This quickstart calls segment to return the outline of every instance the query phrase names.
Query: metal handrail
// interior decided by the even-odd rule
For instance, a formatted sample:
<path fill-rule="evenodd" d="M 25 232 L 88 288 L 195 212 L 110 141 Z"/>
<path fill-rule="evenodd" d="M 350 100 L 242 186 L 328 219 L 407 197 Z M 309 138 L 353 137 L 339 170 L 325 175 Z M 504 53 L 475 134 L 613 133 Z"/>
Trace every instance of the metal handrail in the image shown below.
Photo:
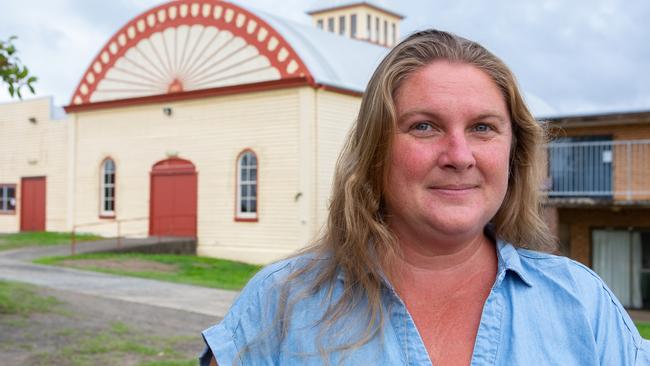
<path fill-rule="evenodd" d="M 109 224 L 116 224 L 116 229 L 117 233 L 116 237 L 117 243 L 117 247 L 120 248 L 122 243 L 121 228 L 121 224 L 124 222 L 131 222 L 147 220 L 150 218 L 148 217 L 140 217 L 136 218 L 120 219 L 115 219 L 115 218 L 102 221 L 92 222 L 88 223 L 74 224 L 72 228 L 71 237 L 71 255 L 76 255 L 76 246 L 77 242 L 76 237 L 77 229 L 82 227 L 103 226 Z"/>
<path fill-rule="evenodd" d="M 641 140 L 621 140 L 557 142 L 552 142 L 546 145 L 546 149 L 548 156 L 548 180 L 544 190 L 549 196 L 562 197 L 597 197 L 630 201 L 634 199 L 650 200 L 650 138 Z"/>
<path fill-rule="evenodd" d="M 116 225 L 116 236 L 117 248 L 122 248 L 122 239 L 126 237 L 122 235 L 122 224 L 127 223 L 148 220 L 151 218 L 147 216 L 148 217 L 140 217 L 121 219 L 114 218 L 101 221 L 92 222 L 77 224 L 73 224 L 71 235 L 71 255 L 76 255 L 76 249 L 77 241 L 76 239 L 77 229 L 84 227 L 103 226 L 112 224 Z M 194 217 L 194 215 L 164 215 L 155 217 L 160 218 L 167 218 L 172 217 L 176 218 L 183 217 Z M 131 235 L 148 234 L 149 230 L 145 232 L 131 233 Z M 158 242 L 161 242 L 161 235 L 156 235 Z"/>

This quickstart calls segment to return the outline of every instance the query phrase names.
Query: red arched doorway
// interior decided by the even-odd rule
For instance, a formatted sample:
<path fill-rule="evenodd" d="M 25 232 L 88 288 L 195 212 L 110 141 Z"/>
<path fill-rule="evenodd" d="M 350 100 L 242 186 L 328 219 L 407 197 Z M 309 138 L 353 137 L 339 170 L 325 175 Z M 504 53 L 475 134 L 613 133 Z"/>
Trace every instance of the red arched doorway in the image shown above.
<path fill-rule="evenodd" d="M 149 227 L 150 235 L 196 237 L 197 207 L 197 173 L 193 164 L 189 161 L 177 158 L 172 158 L 155 163 L 152 169 L 150 182 L 150 206 Z"/>

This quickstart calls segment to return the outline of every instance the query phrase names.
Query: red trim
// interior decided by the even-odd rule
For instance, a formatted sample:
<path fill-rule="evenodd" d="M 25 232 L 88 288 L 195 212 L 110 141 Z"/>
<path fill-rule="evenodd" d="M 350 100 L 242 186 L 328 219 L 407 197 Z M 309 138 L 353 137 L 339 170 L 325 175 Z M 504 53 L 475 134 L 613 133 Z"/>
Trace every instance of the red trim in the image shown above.
<path fill-rule="evenodd" d="M 194 164 L 191 161 L 175 157 L 171 158 L 157 162 L 152 168 L 151 175 L 167 175 L 195 173 L 196 169 Z"/>
<path fill-rule="evenodd" d="M 251 148 L 244 148 L 237 156 L 235 162 L 235 183 L 234 206 L 234 222 L 258 222 L 259 220 L 260 203 L 259 196 L 260 198 L 259 180 L 260 174 L 259 163 L 259 159 L 257 153 Z M 238 198 L 239 180 L 240 175 L 239 172 L 239 161 L 242 155 L 248 152 L 252 153 L 256 159 L 256 208 L 255 217 L 242 217 L 238 216 L 239 196 Z"/>
<path fill-rule="evenodd" d="M 17 204 L 18 198 L 18 193 L 17 184 L 0 184 L 0 187 L 14 188 L 14 199 Z M 17 211 L 16 208 L 19 205 L 15 204 L 14 206 L 14 210 L 0 210 L 0 215 L 15 215 Z"/>
<path fill-rule="evenodd" d="M 253 218 L 245 218 L 235 217 L 234 220 L 236 222 L 257 222 L 259 221 L 257 217 Z"/>
<path fill-rule="evenodd" d="M 154 176 L 151 171 L 150 173 L 150 182 L 149 187 L 150 187 L 149 208 L 149 216 L 148 220 L 149 222 L 148 235 L 152 236 L 151 235 L 153 231 L 153 219 L 152 217 L 154 205 L 153 203 L 153 199 L 155 196 L 154 191 L 155 193 L 155 186 L 153 183 Z"/>
<path fill-rule="evenodd" d="M 69 103 L 73 106 L 75 97 L 81 98 L 83 104 L 90 103 L 90 98 L 98 85 L 120 57 L 142 40 L 148 38 L 154 33 L 161 32 L 170 27 L 177 27 L 183 25 L 192 25 L 215 26 L 220 30 L 226 30 L 243 39 L 249 44 L 255 46 L 260 53 L 268 58 L 272 66 L 278 69 L 282 79 L 291 78 L 298 76 L 313 80 L 312 76 L 305 64 L 289 43 L 270 25 L 256 15 L 238 6 L 228 2 L 212 0 L 176 0 L 153 8 L 134 18 L 114 34 L 98 53 L 84 73 Z M 222 7 L 222 15 L 218 20 L 213 17 L 214 8 L 212 8 L 208 17 L 203 16 L 203 5 L 218 6 Z M 258 41 L 257 30 L 262 26 L 269 32 L 263 41 Z M 278 46 L 272 51 L 268 50 L 267 43 L 273 36 L 278 40 Z M 287 71 L 287 66 L 292 59 L 298 63 L 298 67 L 291 75 Z M 282 48 L 287 49 L 289 56 L 283 61 L 279 61 L 277 55 Z M 253 32 L 249 34 L 247 30 L 249 20 L 255 21 L 257 25 Z M 243 26 L 237 27 L 237 19 L 240 14 L 246 16 Z M 199 4 L 199 13 L 192 17 L 191 8 L 193 4 Z M 175 6 L 177 14 L 174 20 L 169 18 L 169 9 Z M 132 39 L 127 36 L 129 27 L 135 27 L 136 36 Z M 165 22 L 159 23 L 157 15 L 160 10 L 165 12 Z M 226 11 L 233 11 L 234 15 L 230 22 L 226 22 L 225 17 Z M 180 6 L 188 6 L 188 13 L 184 18 L 180 13 Z M 93 70 L 93 66 L 97 61 L 103 66 L 98 74 Z M 86 83 L 86 77 L 90 72 L 96 80 L 91 84 Z M 141 32 L 136 28 L 139 21 L 145 21 L 145 29 Z M 153 16 L 156 24 L 152 27 L 148 25 L 147 20 L 148 16 Z M 108 53 L 110 60 L 106 63 L 102 62 L 101 56 L 104 52 Z M 117 45 L 117 52 L 113 54 L 110 50 L 111 43 Z M 127 37 L 124 45 L 120 46 L 119 40 L 120 36 Z M 88 88 L 86 95 L 81 93 L 82 84 Z"/>
<path fill-rule="evenodd" d="M 100 164 L 100 205 L 99 209 L 100 212 L 98 216 L 101 219 L 112 219 L 116 218 L 116 211 L 117 203 L 116 205 L 117 189 L 117 165 L 114 158 L 107 156 L 102 161 Z M 104 178 L 104 170 L 103 168 L 104 164 L 108 159 L 113 161 L 115 172 L 114 170 L 113 201 L 113 215 L 101 214 L 103 205 L 102 198 L 102 186 Z"/>
<path fill-rule="evenodd" d="M 219 96 L 253 92 L 273 90 L 296 87 L 307 86 L 315 86 L 317 85 L 305 77 L 297 77 L 278 80 L 255 83 L 189 91 L 177 93 L 148 96 L 83 104 L 77 105 L 72 104 L 64 107 L 66 113 L 77 112 L 81 112 L 93 110 L 149 104 L 153 104 Z"/>
<path fill-rule="evenodd" d="M 364 1 L 356 3 L 330 7 L 326 8 L 319 9 L 306 12 L 306 14 L 311 15 L 315 15 L 329 12 L 335 10 L 342 10 L 355 7 L 362 6 L 366 6 L 383 13 L 392 16 L 396 17 L 400 19 L 404 19 L 404 16 L 399 14 L 377 6 Z"/>

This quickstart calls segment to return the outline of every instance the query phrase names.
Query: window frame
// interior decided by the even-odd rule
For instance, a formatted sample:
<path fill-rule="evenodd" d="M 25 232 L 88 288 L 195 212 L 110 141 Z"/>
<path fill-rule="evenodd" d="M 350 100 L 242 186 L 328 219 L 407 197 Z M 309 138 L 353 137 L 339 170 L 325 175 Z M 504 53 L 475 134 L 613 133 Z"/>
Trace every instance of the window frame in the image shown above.
<path fill-rule="evenodd" d="M 259 218 L 259 180 L 259 169 L 260 165 L 258 156 L 253 149 L 248 148 L 241 151 L 238 155 L 235 162 L 236 166 L 235 173 L 236 173 L 235 186 L 235 204 L 234 211 L 235 215 L 234 219 L 238 222 L 257 222 Z M 250 201 L 251 197 L 255 202 L 255 212 L 242 212 L 241 207 L 242 201 L 245 197 L 242 197 L 242 188 L 245 183 L 250 187 L 255 186 L 255 196 L 250 195 L 246 196 Z M 246 168 L 250 170 L 255 169 L 255 180 L 250 180 L 242 181 L 242 166 L 243 158 L 248 155 L 255 158 L 255 162 L 254 165 L 247 165 Z"/>
<path fill-rule="evenodd" d="M 17 184 L 0 183 L 0 199 L 0 215 L 16 215 L 16 208 L 18 204 L 17 198 Z M 12 198 L 13 198 L 13 210 L 6 209 L 2 207 L 4 204 L 3 202 L 7 201 Z M 9 198 L 8 197 L 8 190 L 13 187 L 13 197 Z"/>
<path fill-rule="evenodd" d="M 378 16 L 376 16 L 375 19 L 375 38 L 372 40 L 376 43 L 380 43 L 380 20 Z"/>
<path fill-rule="evenodd" d="M 369 14 L 365 14 L 367 15 L 366 19 L 367 31 L 367 37 L 368 41 L 372 41 L 372 16 Z"/>
<path fill-rule="evenodd" d="M 101 163 L 100 167 L 99 204 L 99 218 L 112 219 L 116 218 L 116 196 L 117 198 L 116 189 L 117 175 L 116 173 L 117 169 L 117 165 L 114 159 L 110 157 L 106 157 Z M 108 198 L 105 193 L 106 188 L 112 188 L 112 211 L 105 210 L 105 204 Z M 106 164 L 110 161 L 113 165 L 113 169 L 112 173 L 113 177 L 112 183 L 106 183 Z"/>
<path fill-rule="evenodd" d="M 383 24 L 383 43 L 384 45 L 388 45 L 389 44 L 388 37 L 388 24 L 387 20 L 384 19 Z"/>

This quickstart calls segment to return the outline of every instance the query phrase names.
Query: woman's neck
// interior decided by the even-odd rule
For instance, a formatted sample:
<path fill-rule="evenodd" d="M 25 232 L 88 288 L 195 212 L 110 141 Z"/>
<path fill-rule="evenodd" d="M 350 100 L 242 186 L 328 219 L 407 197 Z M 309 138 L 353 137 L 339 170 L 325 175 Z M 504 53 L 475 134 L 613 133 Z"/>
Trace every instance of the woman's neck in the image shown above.
<path fill-rule="evenodd" d="M 486 250 L 493 250 L 494 247 L 492 241 L 482 231 L 478 234 L 468 238 L 464 238 L 458 237 L 456 241 L 429 239 L 431 240 L 424 240 L 397 234 L 397 240 L 400 247 L 400 257 L 398 261 L 414 270 L 439 271 L 445 271 L 460 267 L 472 262 L 477 259 L 477 255 Z"/>
<path fill-rule="evenodd" d="M 400 247 L 399 255 L 391 265 L 389 271 L 391 279 L 397 287 L 401 287 L 405 284 L 409 283 L 416 286 L 430 284 L 433 279 L 439 283 L 447 283 L 451 286 L 458 281 L 464 282 L 464 279 L 474 278 L 474 274 L 496 273 L 496 252 L 493 241 L 482 233 L 470 241 L 453 246 L 436 247 L 434 243 L 428 243 L 410 242 L 398 239 Z"/>

